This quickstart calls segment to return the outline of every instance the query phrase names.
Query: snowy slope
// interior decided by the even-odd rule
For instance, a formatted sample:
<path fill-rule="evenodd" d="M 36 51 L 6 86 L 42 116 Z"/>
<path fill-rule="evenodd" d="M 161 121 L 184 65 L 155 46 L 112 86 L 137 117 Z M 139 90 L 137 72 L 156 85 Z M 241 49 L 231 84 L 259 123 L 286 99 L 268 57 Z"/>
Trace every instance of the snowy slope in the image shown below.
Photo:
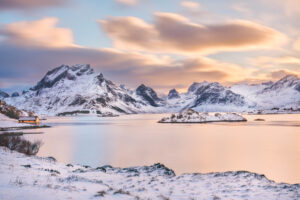
<path fill-rule="evenodd" d="M 182 200 L 188 200 L 192 199 L 203 200 L 277 200 L 293 200 L 300 199 L 300 184 L 291 184 L 277 183 L 269 180 L 263 175 L 243 171 L 201 174 L 200 173 L 186 174 L 176 176 L 173 171 L 160 164 L 149 166 L 122 168 L 115 168 L 108 166 L 93 168 L 87 166 L 73 165 L 65 165 L 46 158 L 34 157 L 29 157 L 19 153 L 10 151 L 0 146 L 0 199 L 12 200 L 37 199 L 49 200 L 74 199 L 79 199 L 83 200 L 88 199 L 133 199 L 144 199 L 159 200 L 163 199 Z"/>
<path fill-rule="evenodd" d="M 277 108 L 281 109 L 286 108 L 292 108 L 296 109 L 300 108 L 300 78 L 296 76 L 292 75 L 288 75 L 276 82 L 269 82 L 260 84 L 250 85 L 242 84 L 230 86 L 232 91 L 245 97 L 248 102 L 254 102 L 256 105 L 256 109 L 266 110 L 271 109 Z"/>

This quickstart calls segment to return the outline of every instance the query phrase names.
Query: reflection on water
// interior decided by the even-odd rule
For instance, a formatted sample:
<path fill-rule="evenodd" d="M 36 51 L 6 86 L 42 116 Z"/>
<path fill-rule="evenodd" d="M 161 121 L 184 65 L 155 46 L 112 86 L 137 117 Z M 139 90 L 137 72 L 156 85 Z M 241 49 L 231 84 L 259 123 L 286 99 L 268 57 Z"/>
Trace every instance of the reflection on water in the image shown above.
<path fill-rule="evenodd" d="M 38 155 L 43 156 L 53 156 L 59 161 L 67 163 L 77 163 L 86 165 L 97 166 L 108 164 L 119 167 L 147 165 L 160 162 L 173 169 L 178 174 L 188 172 L 217 172 L 239 170 L 245 170 L 264 174 L 269 178 L 279 182 L 300 183 L 300 114 L 286 115 L 247 115 L 248 122 L 234 123 L 184 124 L 163 124 L 155 123 L 165 115 L 150 114 L 148 115 L 132 115 L 115 118 L 100 118 L 93 116 L 50 118 L 45 122 L 54 127 L 42 130 L 45 134 L 37 135 L 25 135 L 31 139 L 41 139 L 44 143 Z M 262 118 L 267 121 L 253 121 L 257 118 Z M 34 130 L 40 132 L 41 130 Z"/>

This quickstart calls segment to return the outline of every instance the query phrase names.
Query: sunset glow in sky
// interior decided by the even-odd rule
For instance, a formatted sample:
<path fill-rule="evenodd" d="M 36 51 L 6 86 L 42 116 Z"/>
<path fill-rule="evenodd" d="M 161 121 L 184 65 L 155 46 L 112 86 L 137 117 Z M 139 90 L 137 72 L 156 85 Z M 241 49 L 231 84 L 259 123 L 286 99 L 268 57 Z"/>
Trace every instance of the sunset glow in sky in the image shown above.
<path fill-rule="evenodd" d="M 226 84 L 230 84 L 238 82 L 247 82 L 252 83 L 278 79 L 287 74 L 300 74 L 300 0 L 254 0 L 250 1 L 236 0 L 203 0 L 195 1 L 173 0 L 27 0 L 0 0 L 0 89 L 10 92 L 17 91 L 30 87 L 40 80 L 47 71 L 62 64 L 90 64 L 98 72 L 103 72 L 104 76 L 119 84 L 134 88 L 143 83 L 152 87 L 158 91 L 163 92 L 173 88 L 183 91 L 193 82 L 210 81 L 216 81 Z"/>

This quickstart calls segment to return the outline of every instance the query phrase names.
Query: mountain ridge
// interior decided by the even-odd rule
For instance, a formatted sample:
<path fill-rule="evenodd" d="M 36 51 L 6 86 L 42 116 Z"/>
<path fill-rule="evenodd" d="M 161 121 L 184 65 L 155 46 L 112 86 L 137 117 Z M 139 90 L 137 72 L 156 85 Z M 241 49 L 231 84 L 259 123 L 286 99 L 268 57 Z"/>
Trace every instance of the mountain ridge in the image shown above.
<path fill-rule="evenodd" d="M 112 115 L 125 114 L 148 113 L 177 112 L 185 109 L 192 108 L 198 111 L 239 111 L 264 110 L 281 107 L 285 108 L 289 106 L 294 109 L 300 108 L 300 77 L 289 75 L 275 82 L 269 82 L 258 84 L 236 84 L 229 87 L 223 85 L 217 82 L 194 82 L 188 89 L 186 93 L 178 93 L 175 88 L 171 90 L 166 98 L 160 98 L 152 88 L 142 84 L 138 86 L 135 90 L 128 89 L 123 85 L 119 86 L 104 77 L 103 73 L 96 73 L 89 64 L 82 65 L 78 64 L 73 66 L 62 65 L 47 72 L 39 82 L 28 90 L 19 95 L 15 94 L 10 96 L 5 93 L 1 93 L 0 98 L 4 100 L 9 104 L 17 107 L 21 109 L 29 109 L 39 114 L 48 115 L 57 115 L 63 113 L 94 113 L 100 115 Z"/>

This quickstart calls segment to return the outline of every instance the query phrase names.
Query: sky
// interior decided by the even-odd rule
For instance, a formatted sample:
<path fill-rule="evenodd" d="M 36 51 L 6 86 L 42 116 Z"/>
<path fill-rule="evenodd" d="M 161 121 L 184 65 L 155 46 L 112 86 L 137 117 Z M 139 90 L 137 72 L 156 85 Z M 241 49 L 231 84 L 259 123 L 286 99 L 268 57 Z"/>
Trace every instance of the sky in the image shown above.
<path fill-rule="evenodd" d="M 0 0 L 0 89 L 9 92 L 20 91 L 34 85 L 50 70 L 63 64 L 90 64 L 98 72 L 102 72 L 105 77 L 118 84 L 124 84 L 130 88 L 135 88 L 142 83 L 154 88 L 157 92 L 164 93 L 173 88 L 183 93 L 192 82 L 211 81 L 216 81 L 226 85 L 238 83 L 257 83 L 270 80 L 277 80 L 288 74 L 300 75 L 300 0 L 203 0 L 195 1 L 173 0 L 21 0 Z"/>

